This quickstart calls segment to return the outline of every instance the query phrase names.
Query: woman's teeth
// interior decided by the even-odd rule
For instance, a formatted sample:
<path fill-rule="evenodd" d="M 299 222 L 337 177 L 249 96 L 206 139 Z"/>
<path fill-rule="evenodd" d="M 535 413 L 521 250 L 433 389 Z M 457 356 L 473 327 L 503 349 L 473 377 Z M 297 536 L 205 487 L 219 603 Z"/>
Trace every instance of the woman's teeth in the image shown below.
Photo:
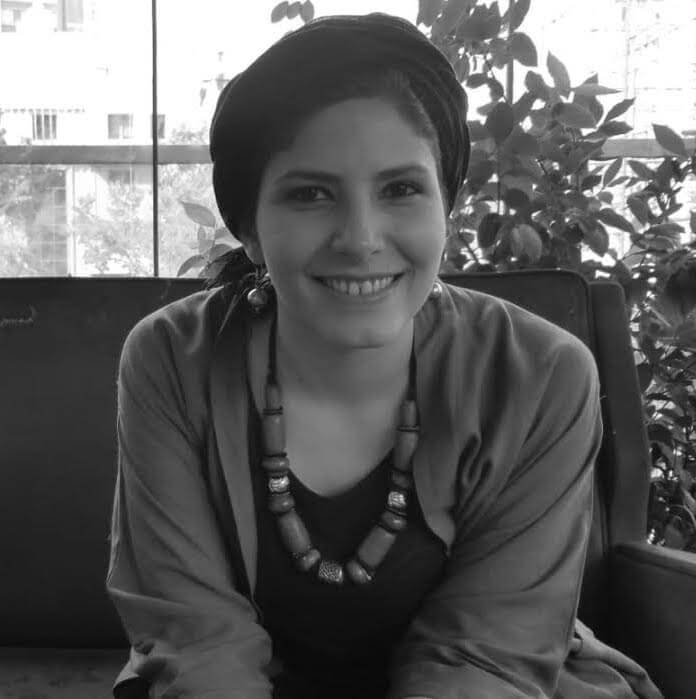
<path fill-rule="evenodd" d="M 338 292 L 352 296 L 365 295 L 371 295 L 377 293 L 392 284 L 395 279 L 395 275 L 359 282 L 352 280 L 329 278 L 320 278 L 320 281 L 327 286 Z"/>

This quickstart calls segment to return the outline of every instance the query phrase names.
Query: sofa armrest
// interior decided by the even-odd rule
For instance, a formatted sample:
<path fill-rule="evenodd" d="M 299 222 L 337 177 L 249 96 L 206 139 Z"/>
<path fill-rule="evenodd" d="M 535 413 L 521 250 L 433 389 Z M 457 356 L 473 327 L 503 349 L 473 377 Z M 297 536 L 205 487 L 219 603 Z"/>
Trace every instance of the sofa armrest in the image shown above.
<path fill-rule="evenodd" d="M 610 588 L 612 641 L 618 648 L 644 666 L 667 699 L 687 699 L 694 696 L 696 677 L 695 651 L 696 647 L 696 554 L 656 546 L 641 542 L 617 544 L 610 553 Z"/>

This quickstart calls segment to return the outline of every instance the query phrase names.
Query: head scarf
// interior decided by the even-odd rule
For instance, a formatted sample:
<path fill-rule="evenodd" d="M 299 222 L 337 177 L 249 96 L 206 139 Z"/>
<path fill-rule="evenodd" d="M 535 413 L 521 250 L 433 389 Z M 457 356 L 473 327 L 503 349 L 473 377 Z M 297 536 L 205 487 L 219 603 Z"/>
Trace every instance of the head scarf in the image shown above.
<path fill-rule="evenodd" d="M 394 68 L 406 75 L 415 94 L 421 102 L 437 132 L 441 155 L 441 169 L 451 211 L 458 190 L 466 173 L 470 148 L 466 120 L 467 98 L 448 60 L 415 26 L 403 19 L 379 13 L 362 16 L 331 16 L 317 19 L 286 35 L 273 45 L 245 70 L 228 83 L 220 94 L 210 128 L 210 152 L 213 165 L 213 183 L 216 199 L 224 222 L 234 235 L 256 201 L 261 174 L 254 166 L 268 126 L 301 107 L 302 96 L 351 74 L 357 68 Z"/>

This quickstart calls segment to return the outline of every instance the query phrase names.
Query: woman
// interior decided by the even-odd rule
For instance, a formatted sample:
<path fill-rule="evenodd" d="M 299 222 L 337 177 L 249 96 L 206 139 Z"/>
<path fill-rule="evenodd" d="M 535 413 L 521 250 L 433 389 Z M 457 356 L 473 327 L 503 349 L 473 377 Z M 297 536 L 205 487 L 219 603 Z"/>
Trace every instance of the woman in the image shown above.
<path fill-rule="evenodd" d="M 149 685 L 155 697 L 238 698 L 385 697 L 394 698 L 636 696 L 617 671 L 594 672 L 594 689 L 564 664 L 572 638 L 591 516 L 592 468 L 601 437 L 597 376 L 591 353 L 571 335 L 512 304 L 436 282 L 445 240 L 447 216 L 467 168 L 466 98 L 445 58 L 411 24 L 385 15 L 320 19 L 286 36 L 224 89 L 210 130 L 215 192 L 225 225 L 243 242 L 245 254 L 234 254 L 210 289 L 168 306 L 139 322 L 124 344 L 119 376 L 119 461 L 108 586 L 133 646 L 130 661 L 117 682 L 117 697 Z"/>

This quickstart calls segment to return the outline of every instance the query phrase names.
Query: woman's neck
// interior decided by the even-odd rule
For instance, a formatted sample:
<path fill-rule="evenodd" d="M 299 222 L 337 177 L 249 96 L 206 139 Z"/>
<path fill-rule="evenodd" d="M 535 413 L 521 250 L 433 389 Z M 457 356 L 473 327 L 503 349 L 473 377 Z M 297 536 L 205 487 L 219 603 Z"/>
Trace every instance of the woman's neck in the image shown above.
<path fill-rule="evenodd" d="M 409 324 L 395 340 L 387 345 L 364 348 L 340 348 L 316 337 L 308 338 L 304 329 L 289 322 L 284 322 L 282 316 L 278 318 L 277 339 L 278 379 L 285 393 L 292 392 L 322 403 L 354 406 L 392 398 L 397 394 L 401 396 L 406 392 L 414 323 Z"/>

